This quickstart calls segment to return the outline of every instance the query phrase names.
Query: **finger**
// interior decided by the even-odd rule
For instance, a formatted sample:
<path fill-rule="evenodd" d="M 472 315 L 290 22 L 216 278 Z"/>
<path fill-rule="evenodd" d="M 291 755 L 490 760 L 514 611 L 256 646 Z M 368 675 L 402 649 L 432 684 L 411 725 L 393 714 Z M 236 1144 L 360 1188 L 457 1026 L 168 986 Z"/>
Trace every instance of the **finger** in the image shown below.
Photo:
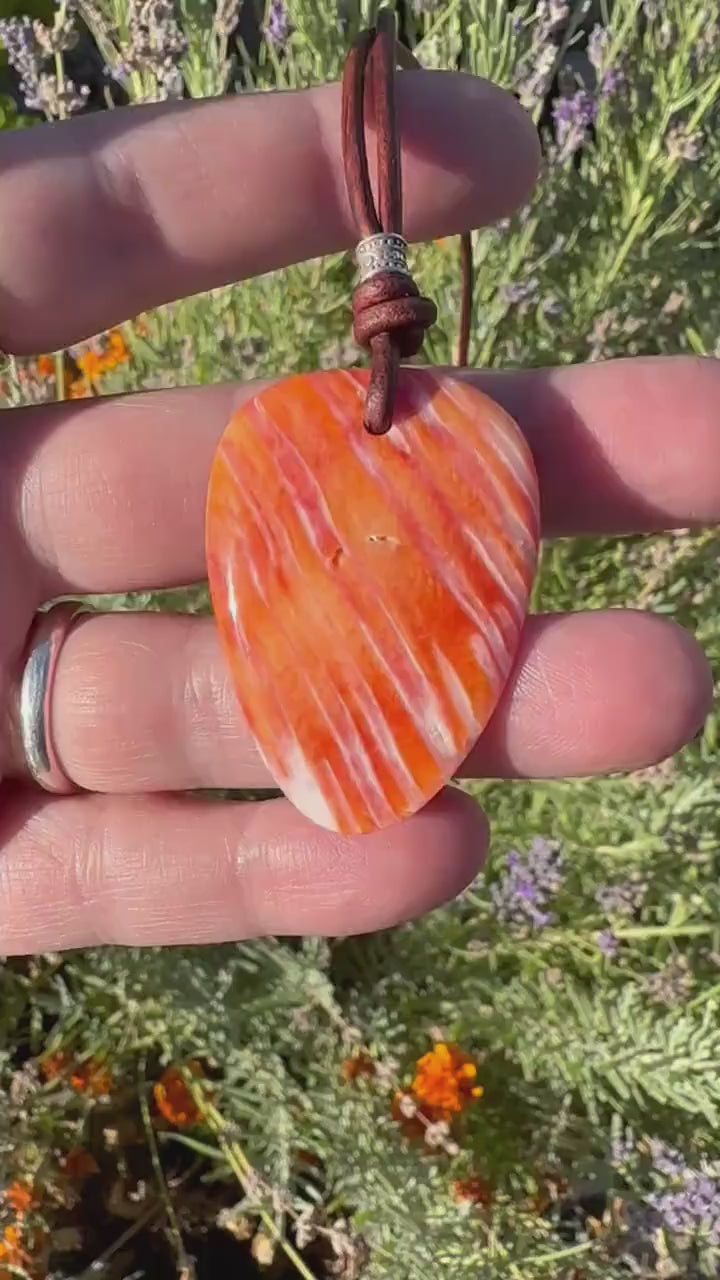
<path fill-rule="evenodd" d="M 13 563 L 34 559 L 39 600 L 67 591 L 98 592 L 188 583 L 205 577 L 204 518 L 207 483 L 213 451 L 235 405 L 258 390 L 256 386 L 211 386 L 28 409 L 12 418 L 15 427 L 0 434 L 0 506 L 8 526 L 3 538 L 7 548 L 13 543 Z M 530 439 L 540 480 L 545 534 L 627 532 L 696 525 L 720 519 L 720 361 L 679 357 L 632 360 L 548 370 L 470 375 L 515 415 Z M 172 436 L 172 461 L 169 465 L 168 440 Z"/>
<path fill-rule="evenodd" d="M 118 109 L 28 131 L 3 134 L 0 143 L 0 196 L 5 231 L 0 241 L 0 346 L 9 351 L 49 350 L 69 344 L 155 305 L 352 245 L 354 238 L 342 178 L 339 85 L 325 85 L 298 92 L 247 94 L 211 101 Z M 398 78 L 398 112 L 403 147 L 407 235 L 420 240 L 488 223 L 508 213 L 527 197 L 535 180 L 539 154 L 536 130 L 511 95 L 484 81 L 462 74 L 421 72 Z"/>
<path fill-rule="evenodd" d="M 20 954 L 110 943 L 129 945 L 164 945 L 219 942 L 266 935 L 353 934 L 383 928 L 425 912 L 458 893 L 477 872 L 487 841 L 487 825 L 475 801 L 456 790 L 447 790 L 411 821 L 354 842 L 317 828 L 283 800 L 246 804 L 163 797 L 75 797 L 48 800 L 23 791 L 6 801 L 0 823 L 0 843 L 6 841 L 0 865 L 0 935 L 3 954 Z"/>
<path fill-rule="evenodd" d="M 493 374 L 482 378 L 487 390 L 521 423 L 532 447 L 541 482 L 545 534 L 638 532 L 699 525 L 720 520 L 720 360 L 689 357 L 628 358 L 623 360 L 548 371 L 528 371 L 513 377 Z"/>
<path fill-rule="evenodd" d="M 70 634 L 60 655 L 54 688 L 53 717 L 56 746 L 64 768 L 78 785 L 94 791 L 127 792 L 205 788 L 253 788 L 274 786 L 237 706 L 212 619 L 128 613 L 86 619 Z M 669 756 L 696 733 L 708 710 L 713 688 L 708 666 L 695 640 L 671 622 L 643 612 L 610 611 L 529 618 L 516 667 L 498 710 L 462 772 L 464 776 L 563 777 L 639 768 Z"/>

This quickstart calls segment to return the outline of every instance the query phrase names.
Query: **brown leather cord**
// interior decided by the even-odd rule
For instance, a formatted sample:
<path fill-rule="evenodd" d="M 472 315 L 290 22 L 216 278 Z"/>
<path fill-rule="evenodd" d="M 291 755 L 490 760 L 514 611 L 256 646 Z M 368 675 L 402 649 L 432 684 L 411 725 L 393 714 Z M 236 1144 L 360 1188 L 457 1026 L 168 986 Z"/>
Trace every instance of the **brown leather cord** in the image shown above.
<path fill-rule="evenodd" d="M 420 67 L 412 53 L 397 40 L 394 10 L 383 8 L 378 13 L 375 27 L 362 32 L 350 50 L 345 65 L 342 90 L 342 135 L 345 178 L 349 202 L 359 239 L 382 233 L 403 234 L 401 155 L 395 105 L 395 74 L 398 63 L 406 70 Z M 432 300 L 421 297 L 414 281 L 403 272 L 384 271 L 359 284 L 352 295 L 354 341 L 371 352 L 371 373 L 364 411 L 364 426 L 373 435 L 385 434 L 392 424 L 394 398 L 400 359 L 409 359 L 421 350 L 425 333 L 437 320 L 437 308 Z M 472 259 L 470 234 L 462 236 L 462 292 L 458 364 L 467 364 L 472 294 Z M 378 194 L 376 203 L 370 178 L 365 135 L 365 109 L 368 98 L 372 106 L 376 133 Z"/>
<path fill-rule="evenodd" d="M 474 285 L 474 274 L 471 232 L 464 232 L 460 237 L 461 283 L 461 300 L 458 345 L 456 364 L 460 367 L 465 367 L 468 363 L 470 334 Z"/>

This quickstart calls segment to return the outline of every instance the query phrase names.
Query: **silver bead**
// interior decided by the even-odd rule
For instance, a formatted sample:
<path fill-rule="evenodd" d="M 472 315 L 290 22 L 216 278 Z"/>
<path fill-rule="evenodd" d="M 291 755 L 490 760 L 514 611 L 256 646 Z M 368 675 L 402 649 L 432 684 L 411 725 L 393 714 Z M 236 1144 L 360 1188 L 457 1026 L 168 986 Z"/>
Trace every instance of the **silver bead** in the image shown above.
<path fill-rule="evenodd" d="M 355 253 L 356 260 L 359 270 L 360 284 L 381 273 L 392 272 L 410 276 L 407 259 L 407 242 L 401 235 L 394 233 L 378 233 L 362 240 L 357 246 Z"/>

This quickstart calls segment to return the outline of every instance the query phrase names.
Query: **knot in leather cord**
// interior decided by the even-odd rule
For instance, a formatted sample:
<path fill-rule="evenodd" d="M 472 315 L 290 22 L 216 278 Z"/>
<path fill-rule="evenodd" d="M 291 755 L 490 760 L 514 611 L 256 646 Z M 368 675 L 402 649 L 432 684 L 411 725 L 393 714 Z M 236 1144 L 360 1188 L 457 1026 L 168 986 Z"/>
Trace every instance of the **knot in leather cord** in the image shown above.
<path fill-rule="evenodd" d="M 360 239 L 383 233 L 402 234 L 402 193 L 400 155 L 395 104 L 395 69 L 399 59 L 406 68 L 419 66 L 411 53 L 397 42 L 394 11 L 380 9 L 375 28 L 362 32 L 348 54 L 343 79 L 342 112 L 343 151 L 346 185 L 351 210 Z M 352 298 L 354 340 L 371 353 L 371 372 L 364 413 L 364 425 L 371 434 L 384 434 L 392 426 L 393 404 L 400 358 L 409 359 L 420 351 L 426 330 L 436 322 L 437 312 L 434 302 L 421 296 L 411 276 L 397 271 L 381 271 L 357 286 Z M 369 174 L 365 134 L 366 95 L 372 104 L 377 142 L 377 174 L 378 198 L 376 206 Z"/>
<path fill-rule="evenodd" d="M 426 330 L 434 324 L 437 318 L 437 308 L 431 300 L 420 296 L 418 289 L 411 277 L 389 271 L 379 273 L 356 287 L 352 301 L 354 341 L 373 352 L 373 342 L 384 334 L 390 336 L 399 356 L 408 359 L 418 354 L 422 346 Z"/>

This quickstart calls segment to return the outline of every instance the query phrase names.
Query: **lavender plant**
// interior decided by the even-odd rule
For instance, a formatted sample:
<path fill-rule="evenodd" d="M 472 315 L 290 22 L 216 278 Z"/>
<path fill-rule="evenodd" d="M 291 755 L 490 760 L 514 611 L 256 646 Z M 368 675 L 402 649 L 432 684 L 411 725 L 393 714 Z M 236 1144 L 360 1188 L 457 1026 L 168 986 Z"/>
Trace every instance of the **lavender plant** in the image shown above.
<path fill-rule="evenodd" d="M 189 951 L 112 950 L 0 967 L 0 1182 L 49 1188 L 38 1215 L 47 1231 L 46 1273 L 57 1280 L 175 1274 L 186 1280 L 239 1271 L 317 1280 L 446 1280 L 628 1280 L 694 1280 L 720 1276 L 720 1081 L 720 839 L 716 713 L 697 740 L 666 767 L 601 781 L 489 783 L 475 788 L 494 821 L 494 845 L 486 873 L 459 899 L 416 924 L 366 939 L 281 941 Z M 704 0 L 617 0 L 610 11 L 562 0 L 448 0 L 409 5 L 406 20 L 420 60 L 490 76 L 515 92 L 541 127 L 545 163 L 537 194 L 521 215 L 472 237 L 478 281 L 472 337 L 472 361 L 492 366 L 541 365 L 661 351 L 720 354 L 718 188 L 720 179 L 718 21 Z M 235 84 L 299 86 L 338 74 L 347 42 L 370 6 L 289 0 L 257 12 L 264 43 L 254 64 L 234 41 L 237 9 L 195 1 L 83 0 L 42 28 L 15 18 L 0 29 L 28 106 L 53 118 L 84 106 L 83 87 L 70 86 L 65 61 L 80 20 L 92 31 L 111 78 L 134 101 L 222 92 Z M 348 261 L 338 255 L 160 309 L 130 338 L 133 358 L 106 377 L 106 390 L 232 379 L 358 360 L 347 331 Z M 716 533 L 681 533 L 648 540 L 560 542 L 545 549 L 535 603 L 548 611 L 634 604 L 672 614 L 695 631 L 714 662 L 720 660 L 720 544 Z M 462 1046 L 483 1094 L 452 1117 L 423 1112 L 413 1088 L 423 1057 L 437 1044 Z M 442 242 L 418 250 L 414 269 L 441 312 L 425 357 L 449 361 L 459 294 L 454 247 Z M 199 1063 L 203 1088 L 176 1099 L 174 1123 L 158 1126 L 150 1110 L 166 1065 Z M 103 1063 L 114 1081 L 109 1099 L 91 1093 L 86 1060 Z M 168 607 L 172 597 L 147 595 L 99 600 L 104 607 Z M 79 1183 L 66 1173 L 80 1150 L 98 1169 Z M 203 592 L 174 596 L 175 607 L 202 608 Z M 16 378 L 6 390 L 15 404 L 29 392 Z"/>

